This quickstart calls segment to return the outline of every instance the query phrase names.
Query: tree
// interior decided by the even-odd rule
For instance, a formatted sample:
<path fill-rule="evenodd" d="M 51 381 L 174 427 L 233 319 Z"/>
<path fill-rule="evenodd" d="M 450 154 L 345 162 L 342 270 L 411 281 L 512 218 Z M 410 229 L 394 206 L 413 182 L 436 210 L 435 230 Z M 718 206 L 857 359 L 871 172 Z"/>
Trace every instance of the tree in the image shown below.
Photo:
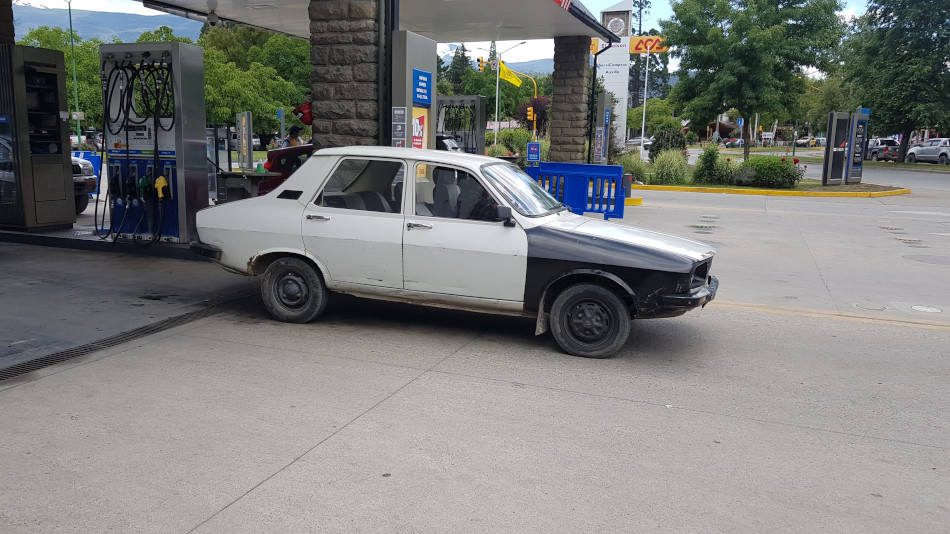
<path fill-rule="evenodd" d="M 840 0 L 761 0 L 754 2 L 732 2 L 728 0 L 685 0 L 673 4 L 674 19 L 660 22 L 672 55 L 681 58 L 679 80 L 670 93 L 673 102 L 694 122 L 709 123 L 720 113 L 730 108 L 736 108 L 748 125 L 755 112 L 776 112 L 796 106 L 799 95 L 805 91 L 804 83 L 799 77 L 803 70 L 811 67 L 827 70 L 831 63 L 831 50 L 835 49 L 842 35 L 842 26 L 835 12 L 841 9 Z M 746 158 L 749 153 L 749 128 L 743 128 L 744 150 Z"/>
<path fill-rule="evenodd" d="M 181 37 L 175 36 L 172 29 L 167 26 L 163 25 L 154 31 L 147 31 L 142 33 L 136 42 L 140 43 L 147 42 L 178 42 L 194 44 L 190 38 L 186 37 Z"/>
<path fill-rule="evenodd" d="M 883 133 L 901 133 L 902 137 L 898 161 L 904 161 L 911 133 L 918 128 L 950 129 L 950 31 L 946 17 L 950 10 L 950 0 L 869 0 L 867 13 L 856 21 L 846 42 L 845 81 L 853 82 L 858 91 L 861 104 L 871 109 L 870 124 L 875 131 Z"/>
<path fill-rule="evenodd" d="M 646 118 L 647 133 L 654 134 L 661 130 L 674 130 L 682 128 L 681 119 L 674 117 L 672 104 L 668 99 L 652 98 L 647 101 Z M 639 131 L 641 129 L 643 118 L 643 105 L 629 111 L 627 115 L 627 128 Z M 646 134 L 641 132 L 641 136 Z"/>
<path fill-rule="evenodd" d="M 546 134 L 548 123 L 548 112 L 550 105 L 550 99 L 546 96 L 540 96 L 537 98 L 532 98 L 528 101 L 521 104 L 518 108 L 516 115 L 517 120 L 529 130 L 536 124 L 538 138 L 542 137 Z M 535 117 L 534 121 L 528 120 L 527 115 L 527 108 L 532 106 Z"/>
<path fill-rule="evenodd" d="M 467 50 L 463 44 L 455 50 L 454 56 L 446 72 L 446 78 L 452 85 L 456 94 L 466 94 L 461 91 L 463 79 L 466 73 L 472 71 L 472 64 L 467 54 Z"/>
<path fill-rule="evenodd" d="M 647 98 L 666 98 L 669 93 L 669 82 L 670 78 L 669 67 L 669 52 L 649 54 L 649 70 L 647 94 Z M 647 54 L 631 54 L 629 90 L 632 96 L 630 104 L 633 108 L 643 104 L 644 76 L 645 78 L 644 68 L 647 64 Z M 659 35 L 658 30 L 652 29 L 647 33 L 654 36 Z"/>

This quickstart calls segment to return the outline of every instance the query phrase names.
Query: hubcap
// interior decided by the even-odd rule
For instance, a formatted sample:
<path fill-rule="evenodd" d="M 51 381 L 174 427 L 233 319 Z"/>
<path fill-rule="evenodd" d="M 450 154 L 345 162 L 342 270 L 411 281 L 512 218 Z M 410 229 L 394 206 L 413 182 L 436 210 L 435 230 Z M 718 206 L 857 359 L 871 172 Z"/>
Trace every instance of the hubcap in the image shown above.
<path fill-rule="evenodd" d="M 295 308 L 300 307 L 305 304 L 309 296 L 308 288 L 304 279 L 296 273 L 287 273 L 278 280 L 276 286 L 278 297 L 283 304 L 291 308 Z"/>
<path fill-rule="evenodd" d="M 586 301 L 575 304 L 571 309 L 568 316 L 568 324 L 573 335 L 580 340 L 587 342 L 597 341 L 603 338 L 609 331 L 611 325 L 609 312 L 599 303 L 590 301 Z"/>

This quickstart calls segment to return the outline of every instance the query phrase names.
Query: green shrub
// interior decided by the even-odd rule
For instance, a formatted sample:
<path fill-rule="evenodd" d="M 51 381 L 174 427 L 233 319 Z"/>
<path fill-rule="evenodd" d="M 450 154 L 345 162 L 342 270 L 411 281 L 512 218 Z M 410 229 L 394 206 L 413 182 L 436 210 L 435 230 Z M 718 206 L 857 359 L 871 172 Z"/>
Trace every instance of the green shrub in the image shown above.
<path fill-rule="evenodd" d="M 531 141 L 532 135 L 531 131 L 521 128 L 509 129 L 500 131 L 498 137 L 499 143 L 505 146 L 508 152 L 525 154 L 527 147 L 527 143 Z"/>
<path fill-rule="evenodd" d="M 658 131 L 654 135 L 655 138 L 649 149 L 649 153 L 651 161 L 656 161 L 657 156 L 661 153 L 668 150 L 673 150 L 682 151 L 686 149 L 686 138 L 680 129 L 666 129 Z"/>
<path fill-rule="evenodd" d="M 699 140 L 698 135 L 694 132 L 691 131 L 687 132 L 685 136 L 687 144 L 691 145 L 696 144 L 697 144 Z"/>
<path fill-rule="evenodd" d="M 490 130 L 487 130 L 485 136 L 485 145 L 486 147 L 490 146 L 494 144 L 494 132 Z"/>
<path fill-rule="evenodd" d="M 741 185 L 749 185 L 757 187 L 788 189 L 794 188 L 803 175 L 803 170 L 794 165 L 791 161 L 784 161 L 780 157 L 759 156 L 751 157 L 743 162 L 740 168 L 751 169 L 751 178 L 741 177 L 742 181 L 749 179 L 750 183 Z"/>
<path fill-rule="evenodd" d="M 722 169 L 719 163 L 720 158 L 717 145 L 710 144 L 705 148 L 703 152 L 699 157 L 695 166 L 693 178 L 694 183 L 715 184 L 725 183 L 720 173 Z"/>
<path fill-rule="evenodd" d="M 646 173 L 649 167 L 648 163 L 642 160 L 638 150 L 632 150 L 619 156 L 613 163 L 623 166 L 623 173 L 631 175 L 633 180 L 646 183 Z"/>
<path fill-rule="evenodd" d="M 485 155 L 493 157 L 507 156 L 509 151 L 502 143 L 498 145 L 486 145 L 485 150 Z"/>
<path fill-rule="evenodd" d="M 653 185 L 676 185 L 685 184 L 687 180 L 688 170 L 687 163 L 682 154 L 681 149 L 674 149 L 661 152 L 653 159 L 654 174 L 649 183 Z"/>

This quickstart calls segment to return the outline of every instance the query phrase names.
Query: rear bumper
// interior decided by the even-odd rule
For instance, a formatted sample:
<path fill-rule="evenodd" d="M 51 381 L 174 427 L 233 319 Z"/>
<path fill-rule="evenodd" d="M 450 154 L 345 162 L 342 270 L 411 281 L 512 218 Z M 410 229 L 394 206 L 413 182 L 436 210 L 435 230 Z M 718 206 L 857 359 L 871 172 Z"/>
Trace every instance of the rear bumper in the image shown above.
<path fill-rule="evenodd" d="M 714 276 L 709 276 L 708 283 L 704 286 L 686 294 L 664 295 L 658 295 L 657 300 L 660 309 L 668 310 L 671 309 L 687 309 L 704 306 L 715 298 L 718 287 L 718 279 Z"/>
<path fill-rule="evenodd" d="M 191 251 L 200 255 L 216 260 L 220 260 L 223 252 L 218 247 L 198 241 L 190 241 L 189 247 Z"/>

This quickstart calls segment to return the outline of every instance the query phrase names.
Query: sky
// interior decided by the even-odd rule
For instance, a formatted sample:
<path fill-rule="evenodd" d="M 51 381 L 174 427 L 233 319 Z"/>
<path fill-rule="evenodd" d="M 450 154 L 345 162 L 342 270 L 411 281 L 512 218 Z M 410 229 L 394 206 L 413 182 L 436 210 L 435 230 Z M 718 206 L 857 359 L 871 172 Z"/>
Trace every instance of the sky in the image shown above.
<path fill-rule="evenodd" d="M 141 3 L 131 0 L 72 0 L 72 9 L 106 12 L 117 12 L 147 15 L 158 15 L 163 13 L 143 7 Z M 553 40 L 534 40 L 513 48 L 510 52 L 503 54 L 502 59 L 507 63 L 514 63 L 553 57 Z M 672 15 L 671 0 L 653 0 L 651 8 L 644 18 L 643 29 L 659 28 L 659 20 L 670 19 Z M 620 0 L 572 0 L 580 2 L 598 19 L 600 12 L 617 4 Z M 843 0 L 845 7 L 841 14 L 849 18 L 863 13 L 866 9 L 866 0 Z M 13 0 L 17 4 L 27 4 L 31 6 L 63 9 L 67 7 L 67 0 Z M 497 42 L 497 49 L 502 52 L 518 43 L 519 41 Z M 489 48 L 490 42 L 465 43 L 467 49 Z"/>

